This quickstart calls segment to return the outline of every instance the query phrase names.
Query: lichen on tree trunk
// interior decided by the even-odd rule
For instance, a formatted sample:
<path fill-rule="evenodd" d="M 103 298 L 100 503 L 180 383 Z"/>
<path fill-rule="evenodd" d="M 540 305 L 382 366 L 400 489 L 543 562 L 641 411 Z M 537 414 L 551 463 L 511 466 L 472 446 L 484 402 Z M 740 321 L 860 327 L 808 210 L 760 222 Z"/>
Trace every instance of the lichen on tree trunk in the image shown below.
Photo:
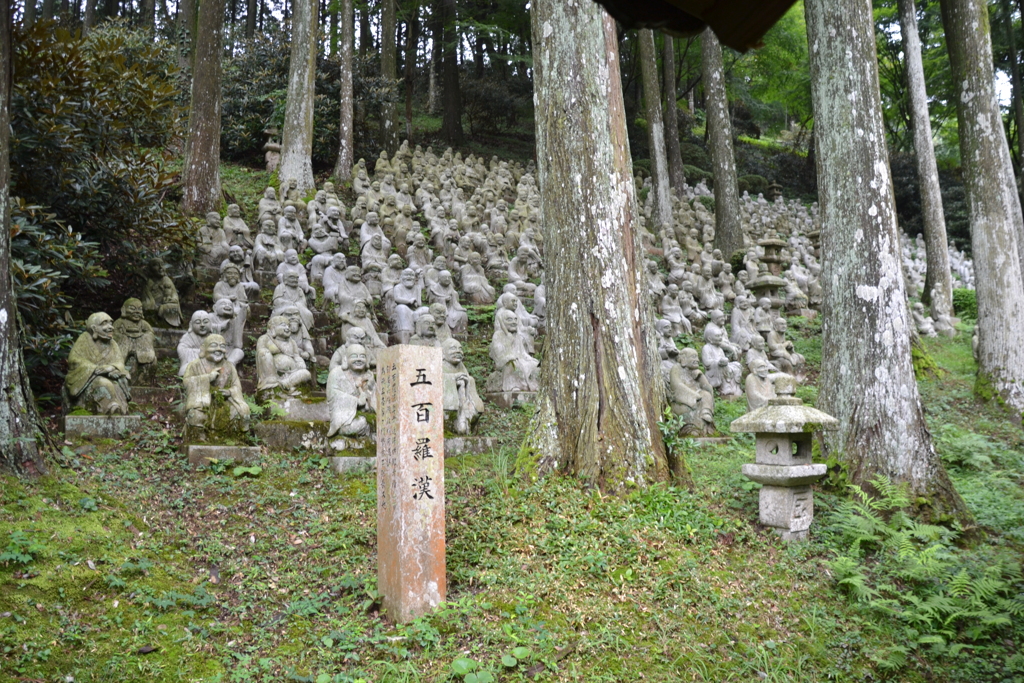
<path fill-rule="evenodd" d="M 730 261 L 734 252 L 743 249 L 743 235 L 740 214 L 737 173 L 732 138 L 732 129 L 727 97 L 721 45 L 711 29 L 705 29 L 701 36 L 702 71 L 706 103 L 706 116 L 709 135 L 709 149 L 713 168 L 716 228 L 714 244 L 722 253 L 726 261 Z"/>
<path fill-rule="evenodd" d="M 381 49 L 380 53 L 381 77 L 394 84 L 396 80 L 396 45 L 397 13 L 396 0 L 383 0 L 382 4 L 381 27 Z M 398 149 L 399 129 L 397 111 L 397 102 L 390 100 L 383 104 L 382 122 L 383 132 L 382 138 L 383 148 L 391 155 Z"/>
<path fill-rule="evenodd" d="M 538 175 L 547 261 L 545 280 L 549 292 L 539 407 L 517 461 L 519 471 L 531 476 L 556 471 L 572 474 L 609 492 L 667 479 L 675 471 L 688 484 L 688 475 L 682 463 L 670 463 L 657 425 L 665 395 L 653 335 L 653 317 L 643 276 L 643 256 L 619 73 L 615 22 L 597 4 L 536 0 L 531 10 L 534 64 Z"/>
<path fill-rule="evenodd" d="M 219 209 L 222 202 L 219 174 L 221 115 L 221 62 L 222 30 L 224 10 L 223 0 L 205 0 L 200 6 L 191 94 L 191 106 L 183 176 L 183 190 L 182 211 L 188 215 L 199 215 Z"/>
<path fill-rule="evenodd" d="M 336 180 L 343 182 L 349 180 L 354 161 L 353 94 L 353 61 L 354 23 L 353 0 L 341 0 L 340 51 L 340 91 L 339 152 L 333 175 Z"/>
<path fill-rule="evenodd" d="M 282 149 L 278 176 L 282 181 L 295 179 L 303 193 L 315 188 L 312 167 L 313 115 L 315 88 L 315 70 L 317 50 L 318 0 L 294 0 L 293 7 L 288 88 L 284 124 L 282 134 Z"/>
<path fill-rule="evenodd" d="M 1024 247 L 1024 226 L 1001 115 L 995 92 L 987 5 L 979 0 L 943 0 L 941 8 L 954 84 L 958 84 L 957 105 L 960 153 L 969 209 L 977 294 L 979 342 L 978 351 L 979 384 L 995 391 L 1019 417 L 1024 410 L 1024 346 L 1021 342 L 1021 332 L 1024 328 L 1024 287 L 1021 252 Z"/>
<path fill-rule="evenodd" d="M 660 91 L 653 31 L 649 29 L 641 29 L 638 33 L 645 109 L 647 122 L 654 210 L 653 221 L 655 229 L 672 228 L 672 206 L 664 124 L 662 119 Z"/>
<path fill-rule="evenodd" d="M 12 77 L 12 3 L 8 0 L 0 0 L 0 471 L 24 475 L 44 474 L 46 470 L 42 455 L 43 435 L 30 388 L 21 350 L 11 258 L 10 153 L 10 108 Z"/>
<path fill-rule="evenodd" d="M 670 182 L 671 187 L 681 196 L 682 189 L 685 182 L 685 174 L 682 161 L 679 137 L 676 84 L 675 41 L 673 37 L 666 34 L 663 38 L 663 83 L 665 135 Z"/>
<path fill-rule="evenodd" d="M 841 427 L 825 439 L 827 451 L 841 458 L 851 482 L 867 487 L 877 474 L 907 485 L 926 516 L 939 519 L 965 519 L 968 514 L 932 446 L 923 413 L 912 364 L 910 326 L 895 209 L 881 108 L 871 4 L 863 0 L 809 0 L 805 3 L 815 124 L 823 263 L 822 354 L 819 407 L 838 418 Z"/>

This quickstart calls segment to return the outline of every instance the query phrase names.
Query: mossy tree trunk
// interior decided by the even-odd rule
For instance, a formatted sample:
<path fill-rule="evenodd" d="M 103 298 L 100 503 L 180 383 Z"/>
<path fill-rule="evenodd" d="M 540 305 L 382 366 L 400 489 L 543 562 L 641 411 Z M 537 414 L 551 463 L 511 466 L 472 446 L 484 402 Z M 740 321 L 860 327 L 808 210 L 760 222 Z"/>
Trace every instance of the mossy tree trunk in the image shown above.
<path fill-rule="evenodd" d="M 295 179 L 298 189 L 306 193 L 315 187 L 312 166 L 313 118 L 315 87 L 315 71 L 318 42 L 318 0 L 294 0 L 291 27 L 291 47 L 285 116 L 282 134 L 282 150 L 278 175 L 282 182 Z"/>
<path fill-rule="evenodd" d="M 381 50 L 380 54 L 381 70 L 381 77 L 394 84 L 397 76 L 396 67 L 396 43 L 397 15 L 396 0 L 383 0 L 381 20 Z M 390 100 L 385 103 L 382 118 L 383 133 L 382 138 L 383 147 L 391 156 L 398 149 L 399 127 L 397 113 L 397 104 L 395 100 Z"/>
<path fill-rule="evenodd" d="M 182 211 L 188 215 L 199 215 L 218 210 L 222 201 L 219 174 L 219 162 L 221 119 L 221 79 L 222 29 L 224 14 L 223 0 L 203 0 L 200 6 L 194 66 L 191 88 L 191 105 L 183 177 L 183 190 Z"/>
<path fill-rule="evenodd" d="M 12 79 L 12 36 L 14 7 L 11 0 L 0 0 L 0 471 L 24 475 L 38 475 L 46 472 L 40 446 L 43 441 L 39 418 L 35 406 L 21 349 L 11 258 L 10 153 L 10 110 Z"/>
<path fill-rule="evenodd" d="M 843 461 L 851 482 L 870 486 L 870 480 L 878 474 L 908 485 L 914 498 L 920 500 L 926 517 L 966 519 L 967 512 L 934 450 L 924 419 L 912 363 L 911 335 L 893 193 L 882 118 L 871 4 L 863 0 L 807 0 L 805 5 L 816 137 L 818 185 L 822 219 L 821 246 L 823 257 L 823 346 L 819 406 L 840 420 L 840 429 L 826 436 L 826 449 Z"/>
<path fill-rule="evenodd" d="M 354 127 L 353 113 L 354 109 L 353 82 L 354 20 L 353 0 L 340 0 L 340 91 L 339 152 L 333 175 L 338 181 L 343 182 L 350 179 L 351 170 L 354 164 Z"/>
<path fill-rule="evenodd" d="M 914 0 L 898 0 L 902 38 L 908 84 L 915 154 L 921 199 L 926 251 L 927 273 L 922 300 L 929 304 L 933 316 L 952 315 L 952 285 L 945 220 L 933 143 L 915 4 Z"/>
<path fill-rule="evenodd" d="M 978 371 L 979 389 L 998 394 L 1019 416 L 1024 410 L 1024 346 L 1021 342 L 1021 332 L 1024 328 L 1024 288 L 1021 253 L 1024 248 L 1024 225 L 1000 109 L 996 98 L 987 5 L 979 0 L 942 0 L 941 9 L 954 83 L 958 84 L 957 105 L 960 153 L 969 209 L 978 306 Z"/>
<path fill-rule="evenodd" d="M 743 249 L 743 234 L 740 215 L 738 183 L 732 136 L 732 129 L 726 89 L 722 50 L 718 39 L 710 29 L 705 29 L 701 36 L 701 52 L 707 126 L 709 135 L 709 148 L 713 170 L 716 226 L 714 243 L 728 263 L 735 251 Z"/>
<path fill-rule="evenodd" d="M 666 227 L 672 229 L 672 207 L 668 161 L 666 152 L 665 131 L 662 115 L 656 51 L 653 30 L 641 28 L 638 32 L 643 89 L 643 95 L 650 153 L 650 163 L 652 179 L 653 207 L 653 227 L 657 230 Z"/>
<path fill-rule="evenodd" d="M 1005 32 L 1009 53 L 1008 53 L 1012 87 L 1012 103 L 1017 136 L 1018 159 L 1020 166 L 1024 169 L 1024 93 L 1022 93 L 1022 82 L 1016 42 L 1016 34 L 1013 23 L 1013 14 L 1009 0 L 1001 0 L 1000 7 L 1002 14 L 1002 21 Z"/>
<path fill-rule="evenodd" d="M 535 83 L 537 158 L 545 248 L 549 265 L 545 274 L 549 305 L 538 410 L 520 453 L 517 469 L 529 477 L 556 471 L 571 474 L 606 491 L 618 491 L 667 479 L 674 470 L 687 484 L 689 479 L 681 462 L 671 466 L 657 425 L 665 398 L 653 332 L 653 317 L 642 272 L 644 259 L 625 121 L 615 22 L 595 3 L 564 3 L 559 0 L 534 0 L 531 13 Z"/>
<path fill-rule="evenodd" d="M 676 81 L 675 42 L 674 38 L 666 34 L 663 38 L 663 81 L 665 134 L 669 174 L 671 187 L 681 194 L 682 188 L 685 183 L 685 173 L 681 157 L 678 123 Z"/>

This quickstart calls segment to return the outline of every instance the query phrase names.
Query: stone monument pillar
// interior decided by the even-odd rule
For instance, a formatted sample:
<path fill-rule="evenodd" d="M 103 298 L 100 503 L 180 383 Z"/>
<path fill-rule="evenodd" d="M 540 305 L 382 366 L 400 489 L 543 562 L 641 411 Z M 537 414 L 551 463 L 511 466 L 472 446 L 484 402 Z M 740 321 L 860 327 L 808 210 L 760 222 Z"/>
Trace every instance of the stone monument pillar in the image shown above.
<path fill-rule="evenodd" d="M 440 348 L 404 345 L 379 349 L 377 396 L 378 586 L 388 615 L 394 622 L 407 622 L 437 607 L 446 595 L 443 398 L 442 352 Z"/>

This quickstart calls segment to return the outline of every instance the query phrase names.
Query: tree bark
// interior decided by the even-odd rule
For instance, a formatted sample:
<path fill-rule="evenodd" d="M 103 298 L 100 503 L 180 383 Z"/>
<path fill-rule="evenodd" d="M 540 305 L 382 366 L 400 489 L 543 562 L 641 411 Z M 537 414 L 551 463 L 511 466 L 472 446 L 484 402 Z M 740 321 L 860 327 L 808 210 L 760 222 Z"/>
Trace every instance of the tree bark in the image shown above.
<path fill-rule="evenodd" d="M 196 25 L 196 0 L 180 0 L 179 30 L 179 68 L 186 69 L 192 67 L 194 43 L 193 39 L 195 35 Z M 87 0 L 91 4 L 95 4 L 96 0 Z M 88 22 L 88 9 L 87 11 L 87 24 Z"/>
<path fill-rule="evenodd" d="M 432 13 L 429 22 L 429 28 L 431 35 L 431 51 L 429 67 L 429 75 L 427 105 L 427 112 L 433 116 L 438 110 L 437 96 L 437 74 L 443 42 L 443 24 L 440 19 L 442 12 L 440 0 L 435 0 Z"/>
<path fill-rule="evenodd" d="M 140 26 L 150 32 L 154 29 L 155 23 L 155 8 L 156 10 L 155 0 L 140 0 L 139 5 L 140 14 L 139 21 Z"/>
<path fill-rule="evenodd" d="M 285 117 L 282 135 L 282 151 L 278 175 L 282 182 L 295 179 L 298 189 L 304 192 L 314 189 L 314 180 L 312 168 L 313 119 L 315 87 L 315 72 L 317 51 L 318 7 L 317 0 L 295 0 L 293 4 L 292 39 Z"/>
<path fill-rule="evenodd" d="M 978 390 L 983 397 L 996 393 L 1019 415 L 1024 409 L 1024 346 L 1019 342 L 1024 325 L 1024 290 L 1021 251 L 1024 246 L 1024 226 L 1000 110 L 996 97 L 987 7 L 981 0 L 943 0 L 941 5 L 953 80 L 959 86 L 956 98 L 963 174 L 969 209 L 977 293 L 979 344 L 978 353 Z"/>
<path fill-rule="evenodd" d="M 675 41 L 673 37 L 666 34 L 663 37 L 663 87 L 665 103 L 664 117 L 668 167 L 671 187 L 681 194 L 685 179 L 685 173 L 681 157 L 678 124 L 676 82 Z"/>
<path fill-rule="evenodd" d="M 370 14 L 369 3 L 365 9 L 361 9 L 359 14 L 360 38 L 359 46 L 360 56 L 364 56 L 369 52 L 374 51 L 373 36 L 369 18 Z"/>
<path fill-rule="evenodd" d="M 714 243 L 728 263 L 735 252 L 743 249 L 743 235 L 740 213 L 738 183 L 732 136 L 732 128 L 724 77 L 724 70 L 721 45 L 713 32 L 706 28 L 701 35 L 701 51 L 707 127 L 709 135 L 709 148 L 713 170 L 716 226 Z"/>
<path fill-rule="evenodd" d="M 183 176 L 183 194 L 182 211 L 188 215 L 201 215 L 218 209 L 222 203 L 219 172 L 220 131 L 221 127 L 221 58 L 224 11 L 223 0 L 203 0 L 200 6 L 195 59 L 191 90 L 191 106 Z"/>
<path fill-rule="evenodd" d="M 653 332 L 653 318 L 642 267 L 644 261 L 621 87 L 615 22 L 595 3 L 564 3 L 560 0 L 534 0 L 531 11 L 535 83 L 537 158 L 544 241 L 551 266 L 544 274 L 548 290 L 558 294 L 550 298 L 538 411 L 516 465 L 522 473 L 566 472 L 606 491 L 619 492 L 667 479 L 674 470 L 688 483 L 685 467 L 671 468 L 657 423 L 665 397 Z"/>
<path fill-rule="evenodd" d="M 933 143 L 915 5 L 914 0 L 898 0 L 909 94 L 914 144 L 921 199 L 926 249 L 927 273 L 922 300 L 930 306 L 933 317 L 952 316 L 952 287 L 945 220 Z"/>
<path fill-rule="evenodd" d="M 11 266 L 10 141 L 12 70 L 13 63 L 12 44 L 14 6 L 11 0 L 0 0 L 0 396 L 0 471 L 29 476 L 44 474 L 46 470 L 41 447 L 44 439 L 24 363 L 19 332 L 13 274 Z"/>
<path fill-rule="evenodd" d="M 412 128 L 414 85 L 415 70 L 417 58 L 420 33 L 420 10 L 419 3 L 415 2 L 410 8 L 411 18 L 408 24 L 404 70 L 405 102 L 405 136 L 407 140 L 412 141 Z"/>
<path fill-rule="evenodd" d="M 1009 61 L 1011 74 L 1012 92 L 1012 102 L 1014 113 L 1014 119 L 1017 131 L 1018 157 L 1021 168 L 1024 168 L 1024 93 L 1022 93 L 1022 83 L 1016 43 L 1016 34 L 1013 28 L 1012 12 L 1009 0 L 1002 0 L 1001 5 L 1004 18 L 1004 24 L 1009 50 Z"/>
<path fill-rule="evenodd" d="M 55 10 L 55 0 L 43 0 L 42 7 L 42 11 L 41 18 L 45 20 L 51 20 L 54 18 Z"/>
<path fill-rule="evenodd" d="M 381 76 L 389 82 L 396 85 L 396 41 L 397 15 L 396 0 L 383 0 L 383 5 L 381 23 L 381 48 L 380 52 Z M 392 99 L 386 102 L 383 107 L 382 124 L 383 131 L 382 140 L 384 149 L 391 155 L 398 149 L 399 141 L 399 127 L 396 102 Z"/>
<path fill-rule="evenodd" d="M 461 145 L 464 141 L 464 133 L 462 123 L 462 107 L 457 50 L 460 37 L 456 26 L 456 0 L 440 0 L 441 15 L 440 20 L 443 32 L 442 45 L 442 122 L 441 136 L 451 145 Z"/>
<path fill-rule="evenodd" d="M 653 31 L 649 29 L 640 29 L 638 33 L 640 59 L 643 87 L 643 94 L 650 152 L 650 163 L 652 179 L 653 207 L 652 217 L 655 231 L 665 228 L 672 229 L 672 202 L 668 164 L 665 146 L 665 134 L 661 111 L 661 102 L 656 53 Z"/>
<path fill-rule="evenodd" d="M 966 519 L 968 514 L 932 446 L 922 410 L 911 358 L 911 323 L 906 298 L 896 214 L 882 117 L 871 3 L 864 0 L 808 0 L 805 4 L 817 152 L 817 174 L 822 219 L 821 248 L 823 254 L 822 363 L 819 406 L 839 419 L 840 430 L 826 434 L 826 448 L 844 462 L 850 482 L 870 488 L 870 480 L 878 475 L 907 484 L 914 500 L 923 500 L 921 513 L 934 519 Z"/>
<path fill-rule="evenodd" d="M 338 181 L 343 182 L 350 179 L 351 171 L 354 164 L 353 87 L 354 16 L 353 9 L 353 0 L 341 0 L 340 51 L 340 117 L 339 128 L 340 136 L 339 153 L 334 172 L 334 176 Z"/>
<path fill-rule="evenodd" d="M 26 0 L 24 12 L 23 24 L 26 30 L 31 29 L 34 24 L 36 17 L 37 4 L 36 0 Z"/>
<path fill-rule="evenodd" d="M 257 23 L 257 16 L 259 4 L 258 0 L 247 0 L 246 8 L 247 8 L 246 16 L 245 37 L 249 41 L 254 37 Z"/>

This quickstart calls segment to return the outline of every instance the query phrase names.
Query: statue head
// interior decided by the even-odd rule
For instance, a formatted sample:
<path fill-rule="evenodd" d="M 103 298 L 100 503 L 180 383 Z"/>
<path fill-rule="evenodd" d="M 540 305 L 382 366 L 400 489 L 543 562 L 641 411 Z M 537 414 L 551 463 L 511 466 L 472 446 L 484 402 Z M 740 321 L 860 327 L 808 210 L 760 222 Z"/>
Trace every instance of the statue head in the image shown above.
<path fill-rule="evenodd" d="M 361 281 L 362 277 L 362 270 L 359 266 L 355 265 L 351 265 L 346 268 L 346 280 L 352 283 L 356 283 Z"/>
<path fill-rule="evenodd" d="M 296 209 L 294 205 L 288 205 L 284 207 L 283 212 L 284 217 L 290 221 L 296 219 Z"/>
<path fill-rule="evenodd" d="M 272 219 L 266 219 L 261 224 L 261 232 L 265 235 L 274 235 L 276 232 L 276 227 Z"/>
<path fill-rule="evenodd" d="M 724 312 L 719 309 L 714 309 L 709 312 L 709 319 L 715 324 L 720 326 L 724 323 L 725 317 Z"/>
<path fill-rule="evenodd" d="M 271 317 L 268 323 L 268 331 L 273 338 L 288 340 L 291 335 L 291 324 L 288 318 L 284 316 L 279 315 Z"/>
<path fill-rule="evenodd" d="M 276 190 L 272 187 L 267 187 L 264 193 L 264 198 L 276 201 Z"/>
<path fill-rule="evenodd" d="M 323 191 L 327 194 L 331 194 L 335 193 L 335 187 L 333 182 L 328 181 L 323 184 Z"/>
<path fill-rule="evenodd" d="M 761 358 L 755 358 L 751 363 L 749 368 L 758 378 L 765 379 L 769 373 L 770 367 L 768 362 Z"/>
<path fill-rule="evenodd" d="M 227 215 L 233 218 L 237 218 L 240 217 L 240 208 L 238 204 L 229 204 L 227 208 Z"/>
<path fill-rule="evenodd" d="M 771 308 L 771 301 L 768 297 L 763 297 L 758 300 L 758 305 L 762 310 L 767 311 Z"/>
<path fill-rule="evenodd" d="M 113 337 L 113 319 L 107 314 L 103 312 L 97 312 L 90 315 L 86 322 L 86 326 L 88 331 L 94 340 L 96 339 L 108 341 Z"/>
<path fill-rule="evenodd" d="M 327 210 L 327 215 L 329 219 L 333 220 L 340 219 L 341 215 L 341 209 L 339 206 L 335 206 L 331 205 Z"/>
<path fill-rule="evenodd" d="M 444 361 L 453 366 L 457 366 L 463 362 L 464 355 L 461 343 L 457 340 L 453 338 L 448 338 L 442 345 L 442 352 Z"/>
<path fill-rule="evenodd" d="M 235 317 L 235 311 L 233 303 L 228 298 L 221 298 L 216 301 L 214 305 L 214 312 L 219 318 L 226 319 L 231 319 Z"/>
<path fill-rule="evenodd" d="M 138 322 L 143 319 L 144 313 L 142 303 L 138 298 L 128 298 L 123 304 L 121 310 L 121 317 L 125 318 L 133 322 Z"/>
<path fill-rule="evenodd" d="M 678 356 L 678 360 L 681 366 L 692 371 L 695 376 L 699 369 L 699 357 L 695 349 L 687 347 L 680 350 Z"/>
<path fill-rule="evenodd" d="M 207 336 L 210 332 L 211 326 L 210 315 L 207 311 L 197 310 L 192 314 L 190 321 L 189 328 L 192 333 L 198 336 L 203 337 Z"/>
<path fill-rule="evenodd" d="M 216 364 L 223 363 L 226 359 L 228 348 L 224 337 L 218 334 L 210 334 L 202 341 L 200 352 L 201 356 L 206 360 Z"/>
<path fill-rule="evenodd" d="M 759 335 L 751 335 L 751 346 L 754 350 L 758 351 L 762 351 L 765 347 L 765 341 L 763 337 Z"/>
<path fill-rule="evenodd" d="M 436 302 L 429 305 L 429 311 L 432 316 L 434 316 L 436 326 L 443 324 L 447 316 L 447 310 L 445 304 L 440 302 Z"/>
<path fill-rule="evenodd" d="M 280 311 L 280 316 L 286 318 L 289 322 L 289 327 L 290 333 L 294 335 L 299 333 L 301 331 L 303 323 L 302 322 L 301 313 L 298 307 L 294 305 L 284 306 Z"/>
<path fill-rule="evenodd" d="M 331 267 L 335 270 L 342 270 L 346 263 L 346 258 L 344 254 L 340 252 L 332 254 L 330 263 Z"/>
<path fill-rule="evenodd" d="M 431 314 L 426 313 L 420 315 L 416 322 L 416 334 L 422 338 L 436 338 L 435 319 Z"/>
<path fill-rule="evenodd" d="M 356 299 L 353 304 L 353 316 L 357 318 L 364 318 L 368 316 L 370 306 L 368 301 L 364 299 Z"/>
<path fill-rule="evenodd" d="M 496 325 L 504 332 L 515 335 L 518 331 L 518 317 L 515 312 L 506 308 L 503 308 L 496 313 Z"/>
<path fill-rule="evenodd" d="M 441 286 L 447 288 L 452 285 L 453 279 L 452 273 L 446 269 L 445 270 L 441 270 L 438 276 L 438 281 Z"/>
<path fill-rule="evenodd" d="M 345 345 L 360 344 L 364 344 L 367 337 L 366 331 L 362 327 L 351 326 L 344 334 L 344 339 Z"/>
<path fill-rule="evenodd" d="M 296 249 L 288 249 L 285 253 L 285 258 L 286 262 L 290 265 L 299 265 L 299 261 Z"/>
<path fill-rule="evenodd" d="M 704 335 L 705 342 L 714 345 L 718 345 L 721 343 L 723 336 L 722 328 L 715 326 L 707 326 L 704 331 Z"/>
<path fill-rule="evenodd" d="M 228 254 L 228 258 L 232 263 L 239 264 L 244 263 L 245 256 L 243 248 L 237 245 L 229 247 Z"/>
<path fill-rule="evenodd" d="M 785 318 L 781 317 L 777 317 L 774 322 L 774 328 L 776 332 L 781 333 L 785 333 L 788 328 L 788 324 Z"/>
<path fill-rule="evenodd" d="M 328 233 L 327 227 L 321 223 L 314 224 L 313 233 L 314 236 L 323 239 L 321 238 L 327 237 Z"/>
<path fill-rule="evenodd" d="M 416 282 L 416 272 L 410 268 L 407 268 L 401 272 L 400 281 L 402 285 L 408 288 L 412 288 Z"/>
<path fill-rule="evenodd" d="M 366 348 L 360 344 L 352 344 L 347 347 L 347 368 L 360 373 L 368 369 L 368 358 Z"/>

